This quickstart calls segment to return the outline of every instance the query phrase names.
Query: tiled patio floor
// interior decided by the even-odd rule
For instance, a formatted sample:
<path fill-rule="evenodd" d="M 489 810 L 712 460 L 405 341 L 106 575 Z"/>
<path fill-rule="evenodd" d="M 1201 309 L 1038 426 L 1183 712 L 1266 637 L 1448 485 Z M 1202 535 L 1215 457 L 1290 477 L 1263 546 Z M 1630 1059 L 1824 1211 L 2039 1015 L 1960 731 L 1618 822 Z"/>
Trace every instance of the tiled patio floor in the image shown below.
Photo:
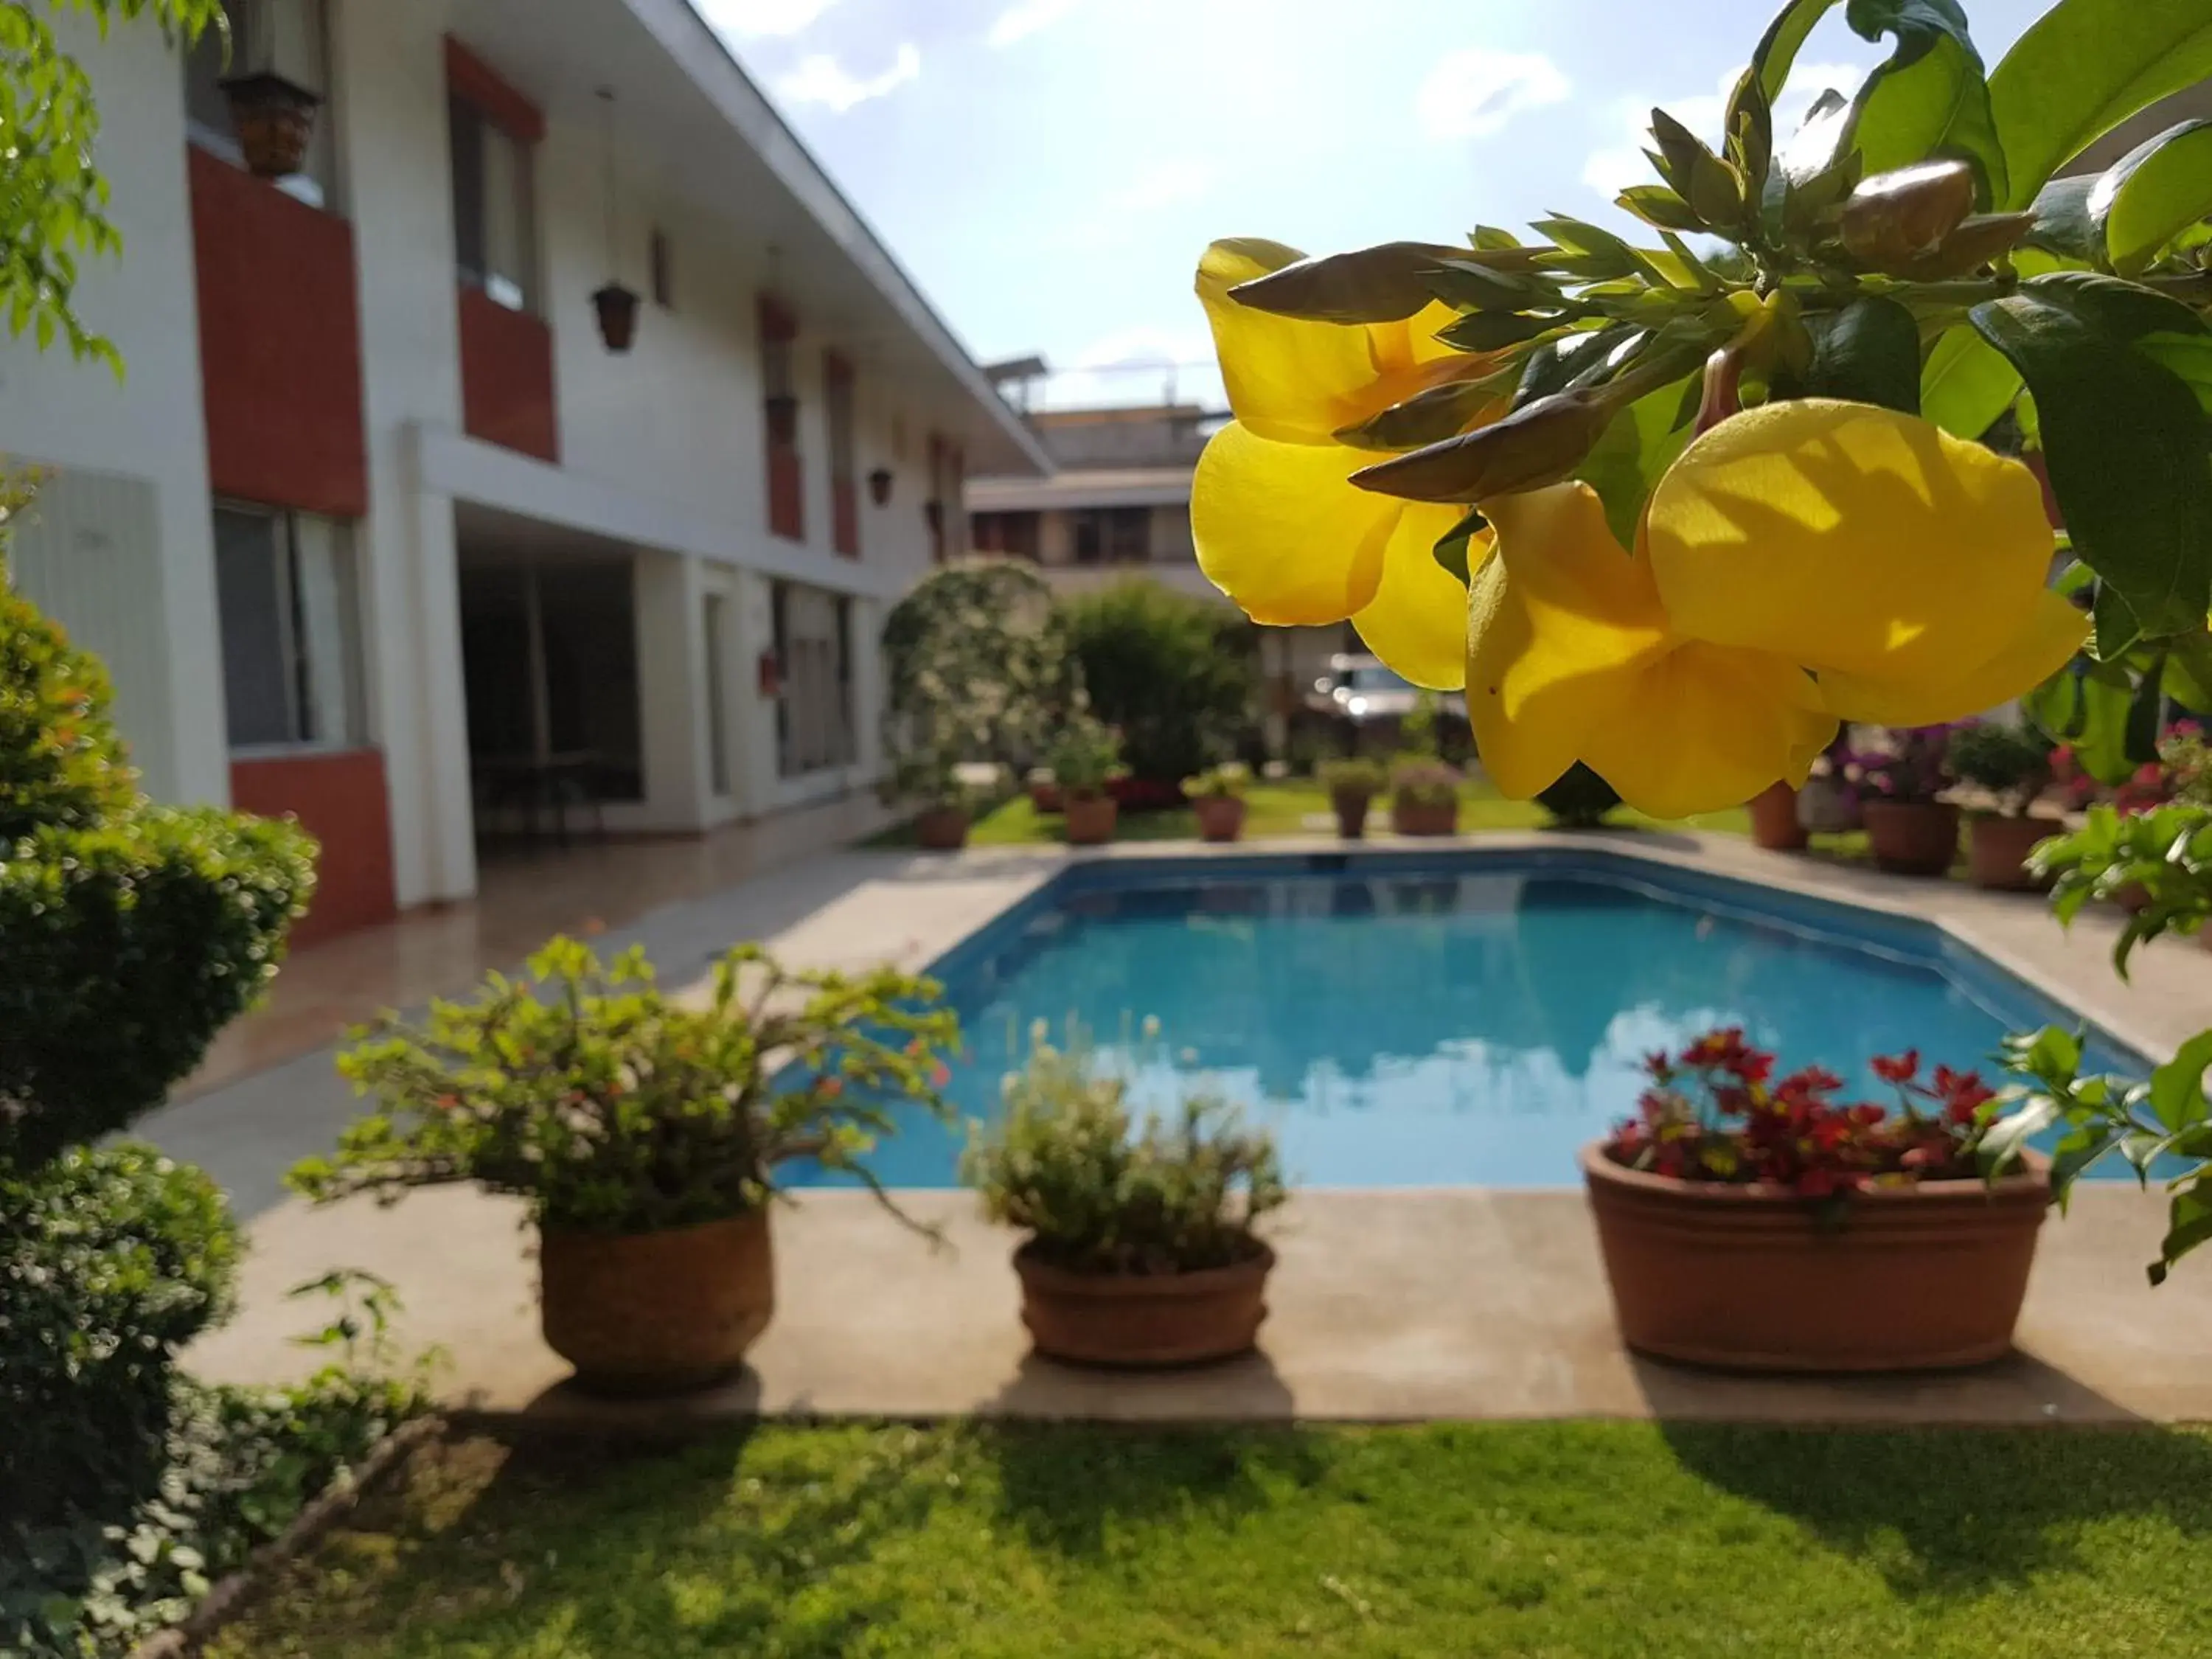
<path fill-rule="evenodd" d="M 1572 1191 L 1307 1193 L 1285 1214 L 1264 1358 L 1199 1377 L 1102 1381 L 1024 1358 L 1005 1239 L 984 1231 L 964 1194 L 915 1194 L 915 1206 L 945 1222 L 955 1248 L 933 1255 L 851 1194 L 814 1193 L 777 1215 L 781 1310 L 747 1378 L 694 1409 L 903 1415 L 975 1411 L 1132 1417 L 1393 1417 L 1640 1413 L 1787 1419 L 1996 1421 L 2126 1418 L 2212 1420 L 2212 1270 L 2185 1271 L 2156 1293 L 2142 1279 L 2160 1224 L 2156 1199 L 2107 1188 L 2048 1224 L 2015 1359 L 1986 1370 L 1931 1381 L 1761 1382 L 1644 1365 L 1617 1346 L 1583 1202 Z M 528 1257 L 514 1207 L 457 1189 L 413 1196 L 394 1211 L 354 1204 L 318 1214 L 282 1199 L 281 1172 L 300 1155 L 325 1148 L 352 1109 L 324 1047 L 184 1102 L 148 1122 L 152 1138 L 216 1171 L 257 1226 L 240 1319 L 203 1344 L 195 1359 L 211 1376 L 274 1378 L 313 1363 L 285 1339 L 312 1320 L 283 1291 L 335 1265 L 364 1266 L 393 1279 L 410 1304 L 401 1340 L 445 1344 L 458 1358 L 450 1390 L 501 1409 L 589 1410 L 554 1389 L 562 1367 L 537 1339 Z M 607 939 L 644 943 L 671 983 L 684 984 L 731 941 L 761 937 L 794 960 L 844 966 L 887 958 L 918 967 L 1048 878 L 1068 855 L 1055 849 L 1003 849 L 952 857 L 843 852 L 661 907 Z M 1767 854 L 1731 837 L 1491 836 L 1482 847 L 1593 845 L 1929 917 L 2146 1051 L 2160 1052 L 2212 1019 L 2212 957 L 2191 945 L 2154 945 L 2123 988 L 2106 960 L 2114 923 L 2092 916 L 2063 934 L 2034 900 Z M 1199 850 L 1156 844 L 1110 849 L 1115 859 Z"/>

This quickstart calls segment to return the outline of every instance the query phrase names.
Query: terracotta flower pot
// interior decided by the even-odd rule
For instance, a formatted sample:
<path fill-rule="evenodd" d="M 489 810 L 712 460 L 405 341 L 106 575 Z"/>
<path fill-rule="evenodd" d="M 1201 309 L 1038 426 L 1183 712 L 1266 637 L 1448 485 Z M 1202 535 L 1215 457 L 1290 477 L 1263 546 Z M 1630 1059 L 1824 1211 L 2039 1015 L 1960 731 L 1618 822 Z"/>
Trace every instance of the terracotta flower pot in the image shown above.
<path fill-rule="evenodd" d="M 1267 1311 L 1263 1290 L 1275 1256 L 1264 1247 L 1251 1259 L 1226 1267 L 1179 1274 L 1085 1274 L 1048 1266 L 1024 1245 L 1013 1257 L 1023 1292 L 1023 1321 L 1041 1355 L 1082 1364 L 1136 1367 L 1188 1365 L 1230 1358 L 1251 1351 Z"/>
<path fill-rule="evenodd" d="M 1940 877 L 1947 873 L 1958 857 L 1960 815 L 1958 807 L 1944 803 L 1918 802 L 1910 803 L 1871 799 L 1863 804 L 1864 823 L 1875 860 L 1881 868 L 1892 873 Z"/>
<path fill-rule="evenodd" d="M 257 177 L 273 179 L 295 175 L 303 169 L 321 99 L 318 94 L 271 71 L 224 78 L 221 84 L 229 105 L 234 129 L 246 169 Z"/>
<path fill-rule="evenodd" d="M 1970 1178 L 1875 1189 L 1852 1195 L 1839 1217 L 1780 1188 L 1690 1182 L 1624 1169 L 1593 1144 L 1580 1158 L 1620 1332 L 1630 1348 L 1663 1358 L 1743 1370 L 1806 1372 L 1936 1370 L 1991 1361 L 2008 1352 L 2051 1190 L 2043 1166 L 1987 1184 Z"/>
<path fill-rule="evenodd" d="M 1053 781 L 1041 781 L 1028 784 L 1028 793 L 1034 811 L 1040 815 L 1058 815 L 1063 809 L 1062 794 L 1059 785 Z"/>
<path fill-rule="evenodd" d="M 1987 889 L 2033 890 L 2041 885 L 2025 867 L 2031 850 L 2041 840 L 2065 832 L 2063 822 L 2047 817 L 1978 815 L 1971 822 L 1969 830 L 1970 870 L 1974 884 Z"/>
<path fill-rule="evenodd" d="M 1777 781 L 1747 803 L 1753 841 L 1761 848 L 1778 851 L 1801 851 L 1808 845 L 1808 833 L 1799 817 L 1798 791 L 1785 782 Z"/>
<path fill-rule="evenodd" d="M 1231 842 L 1240 838 L 1247 811 L 1247 804 L 1243 798 L 1232 796 L 1198 796 L 1193 802 L 1201 836 L 1207 842 Z"/>
<path fill-rule="evenodd" d="M 1420 800 L 1401 794 L 1394 796 L 1391 807 L 1392 828 L 1401 836 L 1443 836 L 1456 833 L 1459 805 L 1456 799 L 1442 801 Z"/>
<path fill-rule="evenodd" d="M 768 1324 L 774 1310 L 773 1260 L 768 1214 L 757 1210 L 729 1219 L 645 1234 L 621 1235 L 548 1231 L 541 1235 L 541 1321 L 547 1345 L 575 1367 L 577 1385 L 594 1393 L 633 1396 L 680 1393 L 717 1382 L 738 1370 L 747 1350 Z"/>
<path fill-rule="evenodd" d="M 1340 790 L 1331 793 L 1331 804 L 1337 819 L 1340 836 L 1345 839 L 1363 839 L 1364 833 L 1364 826 L 1372 796 L 1365 792 Z"/>
<path fill-rule="evenodd" d="M 956 806 L 933 806 L 919 813 L 913 823 L 917 845 L 927 851 L 957 851 L 964 846 L 970 828 L 968 812 Z"/>
<path fill-rule="evenodd" d="M 1073 845 L 1097 845 L 1113 840 L 1117 823 L 1117 803 L 1109 795 L 1085 797 L 1067 796 L 1064 798 L 1065 829 L 1066 841 Z"/>

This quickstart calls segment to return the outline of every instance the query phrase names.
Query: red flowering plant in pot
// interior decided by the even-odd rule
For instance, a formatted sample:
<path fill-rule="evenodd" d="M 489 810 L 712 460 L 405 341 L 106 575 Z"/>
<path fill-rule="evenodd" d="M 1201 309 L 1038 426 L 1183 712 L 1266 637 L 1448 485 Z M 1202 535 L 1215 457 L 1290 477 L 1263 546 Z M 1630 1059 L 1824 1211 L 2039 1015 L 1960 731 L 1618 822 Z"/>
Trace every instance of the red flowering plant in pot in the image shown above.
<path fill-rule="evenodd" d="M 1983 1363 L 2008 1352 L 2051 1189 L 2040 1161 L 2016 1150 L 1986 1170 L 1980 1145 L 1996 1097 L 1978 1075 L 1939 1066 L 1925 1075 L 1917 1053 L 1873 1060 L 1870 1068 L 1893 1094 L 1892 1104 L 1846 1099 L 1844 1079 L 1817 1066 L 1777 1076 L 1776 1058 L 1731 1028 L 1707 1033 L 1674 1054 L 1652 1054 L 1638 1113 L 1581 1158 L 1621 1334 L 1630 1347 L 1660 1358 L 1747 1370 L 1798 1371 L 1923 1370 Z"/>
<path fill-rule="evenodd" d="M 1857 757 L 1856 769 L 1864 824 L 1875 860 L 1884 870 L 1896 874 L 1943 875 L 1958 857 L 1960 811 L 1939 798 L 1954 781 L 1948 767 L 1949 725 L 1888 731 L 1881 748 Z"/>

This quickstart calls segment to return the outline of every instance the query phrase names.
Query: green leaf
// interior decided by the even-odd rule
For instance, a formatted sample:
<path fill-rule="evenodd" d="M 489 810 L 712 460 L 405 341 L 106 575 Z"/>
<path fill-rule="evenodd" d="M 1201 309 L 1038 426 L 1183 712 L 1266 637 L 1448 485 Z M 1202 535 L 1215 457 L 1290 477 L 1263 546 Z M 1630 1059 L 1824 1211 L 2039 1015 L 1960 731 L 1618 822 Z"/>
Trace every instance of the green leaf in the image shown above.
<path fill-rule="evenodd" d="M 2204 1121 L 2209 1112 L 2203 1089 L 2204 1073 L 2212 1066 L 2212 1030 L 2206 1030 L 2182 1044 L 2170 1061 L 2154 1071 L 2149 1083 L 2148 1103 L 2160 1124 L 2175 1133 Z"/>
<path fill-rule="evenodd" d="M 2027 239 L 2032 245 L 2087 264 L 2102 262 L 2103 228 L 2092 204 L 2100 179 L 2093 174 L 2052 180 L 2037 195 L 2032 205 L 2033 222 Z"/>
<path fill-rule="evenodd" d="M 2130 716 L 2136 703 L 2136 691 L 2126 674 L 2078 656 L 2073 665 L 2021 699 L 2027 713 L 2044 732 L 2073 747 L 2077 763 L 2094 777 L 2111 787 L 2124 782 L 2141 763 L 2130 744 Z"/>
<path fill-rule="evenodd" d="M 1902 43 L 1896 57 L 1874 71 L 1859 92 L 1850 129 L 1869 176 L 1929 159 L 1960 158 L 1975 166 L 1979 179 L 1978 199 L 1985 204 L 2003 200 L 2008 185 L 2007 167 L 1979 57 L 1963 35 L 1945 34 L 1933 40 L 1927 50 L 1908 60 Z"/>
<path fill-rule="evenodd" d="M 1898 301 L 1866 295 L 1839 312 L 1808 319 L 1806 323 L 1814 340 L 1814 359 L 1803 382 L 1806 394 L 1872 404 L 1915 415 L 1921 413 L 1921 369 L 1917 325 L 1910 312 Z"/>
<path fill-rule="evenodd" d="M 2212 13 L 2195 0 L 2059 0 L 2020 39 L 1988 78 L 1991 110 L 2009 172 L 2008 191 L 2000 205 L 2017 209 L 2031 203 L 2051 177 L 2096 139 L 2159 100 L 2212 76 Z"/>
<path fill-rule="evenodd" d="M 2201 1170 L 2190 1184 L 2175 1192 L 2169 1206 L 2169 1230 L 2160 1244 L 2160 1260 L 2148 1267 L 2148 1277 L 2154 1286 L 2162 1283 L 2172 1264 L 2212 1237 L 2212 1179 Z"/>
<path fill-rule="evenodd" d="M 2138 338 L 2136 349 L 2181 378 L 2195 394 L 2201 407 L 2212 413 L 2212 335 L 2152 332 Z"/>
<path fill-rule="evenodd" d="M 1970 325 L 1951 327 L 1938 338 L 1921 371 L 1920 411 L 1924 417 L 1955 436 L 1978 440 L 2016 398 L 2023 384 L 2018 370 Z"/>
<path fill-rule="evenodd" d="M 1479 509 L 1470 512 L 1437 543 L 1433 550 L 1437 562 L 1463 584 L 1471 583 L 1470 544 L 1473 537 L 1487 528 L 1487 520 Z"/>
<path fill-rule="evenodd" d="M 1488 378 L 1432 386 L 1356 426 L 1338 431 L 1334 435 L 1343 442 L 1358 447 L 1381 450 L 1406 450 L 1437 441 L 1464 430 L 1485 407 L 1503 398 L 1510 390 L 1510 383 L 1502 388 Z"/>
<path fill-rule="evenodd" d="M 1624 190 L 1617 198 L 1618 204 L 1646 222 L 1662 230 L 1701 231 L 1706 228 L 1703 220 L 1673 191 L 1661 185 L 1636 185 Z"/>
<path fill-rule="evenodd" d="M 1609 525 L 1624 546 L 1634 546 L 1637 528 L 1650 490 L 1692 436 L 1692 422 L 1682 417 L 1685 389 L 1695 380 L 1694 375 L 1647 394 L 1615 416 L 1577 471 L 1577 476 L 1591 485 L 1604 503 Z"/>
<path fill-rule="evenodd" d="M 2038 402 L 2049 476 L 2078 556 L 2122 598 L 2149 635 L 2203 630 L 2212 597 L 2212 428 L 2191 388 L 2169 369 L 2133 348 L 2145 333 L 2201 333 L 2203 325 L 2185 306 L 2116 278 L 2064 272 L 2034 279 L 2011 295 L 1972 307 L 1973 325 L 2017 368 Z"/>
<path fill-rule="evenodd" d="M 2106 252 L 2113 270 L 2130 276 L 2149 265 L 2172 240 L 2212 211 L 2212 122 L 2198 120 L 2178 124 L 2131 152 L 2105 175 L 2098 194 L 2110 204 L 2103 228 Z"/>
<path fill-rule="evenodd" d="M 1750 65 L 1770 106 L 1779 99 L 1803 41 L 1837 0 L 1790 0 L 1768 25 L 1752 56 Z"/>

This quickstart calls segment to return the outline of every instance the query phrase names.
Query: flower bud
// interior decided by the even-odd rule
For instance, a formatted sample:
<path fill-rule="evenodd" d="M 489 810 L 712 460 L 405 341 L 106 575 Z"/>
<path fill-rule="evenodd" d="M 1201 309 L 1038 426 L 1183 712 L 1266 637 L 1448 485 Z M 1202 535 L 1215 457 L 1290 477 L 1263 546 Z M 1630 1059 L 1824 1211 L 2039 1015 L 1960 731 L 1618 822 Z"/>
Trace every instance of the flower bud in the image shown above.
<path fill-rule="evenodd" d="M 1411 500 L 1457 504 L 1537 488 L 1564 479 L 1587 456 L 1610 421 L 1613 410 L 1607 400 L 1587 392 L 1572 392 L 1539 398 L 1498 422 L 1353 472 L 1351 482 L 1365 489 Z"/>
<path fill-rule="evenodd" d="M 1862 261 L 1882 271 L 1906 266 L 1938 247 L 1974 210 L 1977 185 L 1974 172 L 1967 163 L 1954 160 L 1923 163 L 1881 173 L 1863 181 L 1843 206 L 1839 234 L 1846 249 Z"/>

